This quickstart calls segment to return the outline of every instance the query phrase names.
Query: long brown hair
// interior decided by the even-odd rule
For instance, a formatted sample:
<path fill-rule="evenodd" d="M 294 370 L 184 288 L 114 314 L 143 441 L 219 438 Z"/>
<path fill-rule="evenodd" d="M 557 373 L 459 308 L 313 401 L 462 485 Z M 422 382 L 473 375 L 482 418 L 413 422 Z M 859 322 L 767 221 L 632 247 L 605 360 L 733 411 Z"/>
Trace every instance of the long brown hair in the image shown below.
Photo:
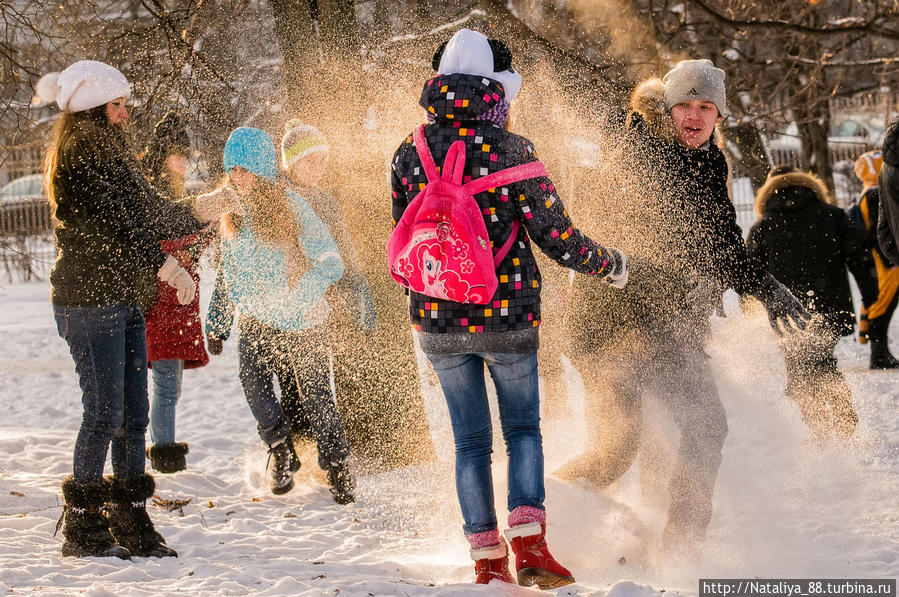
<path fill-rule="evenodd" d="M 309 268 L 309 260 L 300 241 L 303 234 L 302 227 L 290 205 L 284 186 L 257 176 L 255 184 L 249 197 L 242 203 L 249 213 L 254 236 L 261 242 L 278 249 L 285 255 L 288 285 L 291 289 Z M 244 220 L 242 215 L 228 213 L 223 216 L 220 223 L 222 237 L 226 239 L 234 239 Z M 219 187 L 227 185 L 228 180 L 227 176 Z"/>
<path fill-rule="evenodd" d="M 53 182 L 61 154 L 79 127 L 83 126 L 89 123 L 98 127 L 97 132 L 107 129 L 109 133 L 118 130 L 110 124 L 106 115 L 106 109 L 105 104 L 91 109 L 77 112 L 64 111 L 59 115 L 52 128 L 50 140 L 43 162 L 44 183 L 51 209 L 51 215 L 55 216 L 57 205 L 57 197 Z"/>

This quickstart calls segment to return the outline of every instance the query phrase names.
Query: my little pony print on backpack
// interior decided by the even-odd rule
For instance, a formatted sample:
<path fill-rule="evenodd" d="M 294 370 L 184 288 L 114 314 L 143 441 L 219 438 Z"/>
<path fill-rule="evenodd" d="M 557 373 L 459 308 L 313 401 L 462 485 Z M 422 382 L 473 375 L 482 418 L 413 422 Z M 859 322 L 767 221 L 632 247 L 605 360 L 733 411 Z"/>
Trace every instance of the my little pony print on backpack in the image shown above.
<path fill-rule="evenodd" d="M 513 222 L 508 238 L 494 256 L 491 248 L 484 219 L 474 194 L 523 180 L 548 175 L 543 163 L 536 161 L 502 170 L 462 185 L 465 168 L 465 142 L 460 140 L 451 145 L 445 159 L 441 178 L 426 142 L 423 123 L 413 133 L 414 143 L 425 172 L 428 183 L 409 205 L 391 235 L 387 247 L 388 263 L 392 277 L 405 288 L 432 297 L 462 303 L 488 304 L 499 286 L 495 270 L 513 246 L 520 225 L 517 219 Z"/>

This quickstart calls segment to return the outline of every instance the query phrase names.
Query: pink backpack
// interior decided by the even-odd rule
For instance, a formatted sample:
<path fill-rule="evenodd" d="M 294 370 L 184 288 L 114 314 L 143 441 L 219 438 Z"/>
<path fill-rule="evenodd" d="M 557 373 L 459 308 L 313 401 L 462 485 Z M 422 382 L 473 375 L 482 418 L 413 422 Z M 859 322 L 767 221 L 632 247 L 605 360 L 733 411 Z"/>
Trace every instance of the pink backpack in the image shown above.
<path fill-rule="evenodd" d="M 462 180 L 465 169 L 465 142 L 460 140 L 451 145 L 445 159 L 441 179 L 427 144 L 422 123 L 413 133 L 414 143 L 429 183 L 409 205 L 389 238 L 387 252 L 391 275 L 401 285 L 413 291 L 436 298 L 462 303 L 487 304 L 496 292 L 498 281 L 495 270 L 515 242 L 520 224 L 517 219 L 513 223 L 508 238 L 495 255 L 491 249 L 484 219 L 474 194 L 523 180 L 548 175 L 544 165 L 538 161 L 509 168 L 463 184 Z"/>

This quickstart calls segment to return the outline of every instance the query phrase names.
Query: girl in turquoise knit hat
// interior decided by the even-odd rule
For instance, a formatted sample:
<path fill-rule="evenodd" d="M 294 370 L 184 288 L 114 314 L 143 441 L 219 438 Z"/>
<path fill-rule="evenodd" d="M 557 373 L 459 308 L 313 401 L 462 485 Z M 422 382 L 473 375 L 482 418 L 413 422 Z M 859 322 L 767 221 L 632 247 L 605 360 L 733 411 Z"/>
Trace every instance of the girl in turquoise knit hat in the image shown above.
<path fill-rule="evenodd" d="M 258 129 L 244 127 L 233 130 L 226 144 L 223 161 L 230 185 L 237 191 L 245 215 L 230 214 L 221 221 L 222 245 L 218 275 L 223 283 L 217 284 L 209 305 L 206 328 L 212 354 L 217 354 L 230 331 L 234 308 L 238 311 L 240 380 L 262 441 L 268 446 L 272 493 L 283 494 L 293 488 L 293 474 L 301 467 L 292 444 L 290 425 L 274 392 L 273 377 L 279 371 L 289 370 L 296 379 L 318 448 L 320 466 L 326 471 L 335 501 L 342 504 L 353 501 L 354 482 L 346 464 L 349 448 L 340 416 L 331 395 L 328 364 L 327 323 L 331 311 L 324 293 L 343 276 L 344 266 L 335 243 L 324 224 L 301 196 L 276 184 L 278 155 L 268 134 Z"/>

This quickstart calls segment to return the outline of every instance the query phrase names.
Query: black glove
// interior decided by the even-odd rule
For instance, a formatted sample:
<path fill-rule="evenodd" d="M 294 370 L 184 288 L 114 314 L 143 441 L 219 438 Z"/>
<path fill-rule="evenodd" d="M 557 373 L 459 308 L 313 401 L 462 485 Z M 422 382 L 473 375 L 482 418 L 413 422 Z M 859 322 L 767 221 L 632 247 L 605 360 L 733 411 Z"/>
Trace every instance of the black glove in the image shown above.
<path fill-rule="evenodd" d="M 207 345 L 209 352 L 213 355 L 218 355 L 222 353 L 223 347 L 224 339 L 210 335 L 207 335 Z"/>
<path fill-rule="evenodd" d="M 783 335 L 783 331 L 804 330 L 811 316 L 800 302 L 784 285 L 779 282 L 770 274 L 766 274 L 760 289 L 754 296 L 763 303 L 767 311 L 770 323 L 776 334 Z"/>

